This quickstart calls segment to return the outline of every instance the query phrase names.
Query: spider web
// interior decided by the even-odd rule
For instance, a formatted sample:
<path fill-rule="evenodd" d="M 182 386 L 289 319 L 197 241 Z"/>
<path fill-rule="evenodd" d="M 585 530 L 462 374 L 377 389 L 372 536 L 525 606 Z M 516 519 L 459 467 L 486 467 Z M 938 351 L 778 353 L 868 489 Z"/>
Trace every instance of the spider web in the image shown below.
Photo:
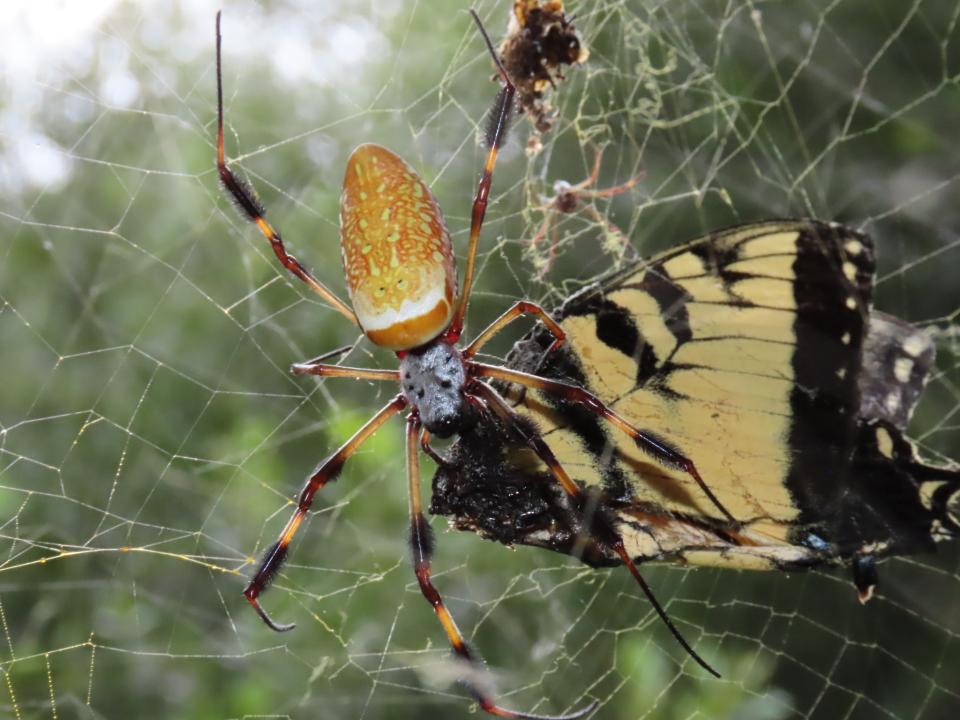
<path fill-rule="evenodd" d="M 260 236 L 228 207 L 213 172 L 214 84 L 213 3 L 104 3 L 16 5 L 3 27 L 4 96 L 0 108 L 0 331 L 3 375 L 0 398 L 0 716 L 21 718 L 198 717 L 384 718 L 466 717 L 472 705 L 455 684 L 442 632 L 416 586 L 405 552 L 406 506 L 399 424 L 380 432 L 321 495 L 265 605 L 280 619 L 299 623 L 287 636 L 268 632 L 240 597 L 244 579 L 286 519 L 303 476 L 395 392 L 391 386 L 291 377 L 289 364 L 356 341 L 356 332 L 280 269 Z M 469 323 L 474 332 L 517 298 L 549 304 L 638 253 L 648 254 L 717 227 L 775 216 L 809 216 L 845 222 L 875 237 L 880 264 L 877 306 L 937 332 L 938 366 L 910 430 L 930 459 L 960 458 L 960 290 L 960 152 L 956 130 L 960 101 L 960 6 L 951 2 L 603 2 L 568 4 L 591 55 L 553 94 L 559 117 L 537 153 L 528 152 L 529 122 L 519 120 L 497 168 Z M 504 705 L 544 713 L 570 711 L 597 698 L 596 718 L 940 718 L 960 715 L 960 544 L 944 545 L 936 555 L 884 561 L 878 598 L 862 609 L 843 571 L 778 574 L 648 567 L 646 575 L 682 631 L 725 676 L 711 680 L 677 648 L 623 570 L 594 571 L 562 556 L 527 548 L 513 552 L 435 521 L 437 583 L 464 631 L 492 667 Z M 399 150 L 435 189 L 461 254 L 482 150 L 483 115 L 495 92 L 489 58 L 461 3 L 300 3 L 226 3 L 224 37 L 228 153 L 253 181 L 294 252 L 343 295 L 336 222 L 341 169 L 352 146 L 371 139 Z M 530 250 L 554 181 L 586 178 L 597 147 L 605 148 L 597 189 L 644 177 L 629 193 L 592 201 L 597 211 L 554 218 L 556 259 L 538 280 L 550 238 Z M 476 3 L 494 38 L 506 28 L 509 2 Z M 391 367 L 392 357 L 359 342 L 346 364 Z M 503 356 L 519 330 L 490 346 L 493 357 Z M 424 499 L 433 467 L 424 460 Z M 624 249 L 608 222 L 631 240 Z"/>

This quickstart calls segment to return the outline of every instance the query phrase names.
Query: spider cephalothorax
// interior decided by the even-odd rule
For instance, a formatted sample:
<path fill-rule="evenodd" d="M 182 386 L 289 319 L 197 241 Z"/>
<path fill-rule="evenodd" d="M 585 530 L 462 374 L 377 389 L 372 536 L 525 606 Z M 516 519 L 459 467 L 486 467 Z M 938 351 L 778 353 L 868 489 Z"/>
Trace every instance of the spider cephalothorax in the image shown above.
<path fill-rule="evenodd" d="M 447 438 L 466 429 L 464 421 L 469 415 L 465 408 L 467 404 L 464 394 L 467 373 L 461 353 L 452 343 L 439 340 L 405 354 L 400 363 L 400 374 L 404 397 L 417 412 L 423 425 L 428 432 L 440 438 Z"/>

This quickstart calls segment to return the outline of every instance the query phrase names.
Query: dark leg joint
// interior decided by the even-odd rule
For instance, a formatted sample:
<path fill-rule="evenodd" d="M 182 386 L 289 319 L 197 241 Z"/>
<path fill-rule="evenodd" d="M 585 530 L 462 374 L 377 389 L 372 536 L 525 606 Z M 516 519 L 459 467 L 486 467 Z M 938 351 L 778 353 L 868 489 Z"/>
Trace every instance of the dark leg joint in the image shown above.
<path fill-rule="evenodd" d="M 260 590 L 253 582 L 244 591 L 244 595 L 257 613 L 268 627 L 277 632 L 286 632 L 294 629 L 296 625 L 294 623 L 286 624 L 278 624 L 269 616 L 259 603 L 258 597 Z"/>
<path fill-rule="evenodd" d="M 254 577 L 243 592 L 245 597 L 268 627 L 278 632 L 285 632 L 293 629 L 296 624 L 279 624 L 272 620 L 259 603 L 258 597 L 270 584 L 286 558 L 288 547 L 284 542 L 278 541 L 267 550 Z"/>
<path fill-rule="evenodd" d="M 314 495 L 327 484 L 336 480 L 345 462 L 342 453 L 338 453 L 323 463 L 303 489 L 298 499 L 298 510 L 304 514 L 311 508 Z"/>

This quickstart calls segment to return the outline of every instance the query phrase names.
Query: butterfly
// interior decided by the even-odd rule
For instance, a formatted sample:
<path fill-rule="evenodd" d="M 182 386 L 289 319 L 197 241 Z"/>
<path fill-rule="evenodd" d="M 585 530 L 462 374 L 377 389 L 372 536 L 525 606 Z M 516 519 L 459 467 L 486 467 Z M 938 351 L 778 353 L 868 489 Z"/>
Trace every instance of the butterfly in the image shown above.
<path fill-rule="evenodd" d="M 546 442 L 568 473 L 618 529 L 634 562 L 663 561 L 730 568 L 791 570 L 830 564 L 850 565 L 861 602 L 869 600 L 877 583 L 877 561 L 885 556 L 933 551 L 937 542 L 960 536 L 960 465 L 926 463 L 904 432 L 935 360 L 933 338 L 922 329 L 872 308 L 876 253 L 869 236 L 840 225 L 808 220 L 774 220 L 734 227 L 708 235 L 631 266 L 571 296 L 553 314 L 568 337 L 561 349 L 548 352 L 554 336 L 538 328 L 516 344 L 506 359 L 508 367 L 581 386 L 670 449 L 692 460 L 717 503 L 683 471 L 658 461 L 577 405 L 532 389 L 499 388 L 524 422 L 518 431 L 487 417 L 452 446 L 434 477 L 432 513 L 449 516 L 454 526 L 509 545 L 527 544 L 574 555 L 593 566 L 616 565 L 618 557 L 576 522 L 530 443 L 535 436 Z"/>

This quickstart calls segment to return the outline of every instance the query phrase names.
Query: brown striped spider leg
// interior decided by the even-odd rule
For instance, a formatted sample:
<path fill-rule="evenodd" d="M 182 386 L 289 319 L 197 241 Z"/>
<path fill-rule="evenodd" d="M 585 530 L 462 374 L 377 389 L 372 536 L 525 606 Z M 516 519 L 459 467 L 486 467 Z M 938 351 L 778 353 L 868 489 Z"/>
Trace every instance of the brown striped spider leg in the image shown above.
<path fill-rule="evenodd" d="M 272 629 L 279 632 L 291 631 L 296 624 L 279 624 L 272 620 L 259 603 L 259 595 L 267 588 L 286 558 L 290 542 L 302 523 L 313 502 L 316 492 L 329 483 L 336 480 L 345 462 L 389 419 L 400 412 L 408 405 L 403 395 L 398 395 L 388 403 L 331 456 L 321 464 L 307 480 L 299 496 L 296 509 L 277 540 L 266 552 L 257 571 L 243 593 L 246 598 L 266 624 Z"/>
<path fill-rule="evenodd" d="M 422 428 L 418 415 L 415 410 L 407 416 L 405 437 L 410 523 L 410 543 L 415 573 L 421 592 L 433 609 L 443 628 L 455 655 L 466 664 L 468 670 L 461 679 L 483 710 L 495 716 L 520 720 L 575 720 L 591 713 L 598 703 L 594 702 L 578 711 L 564 716 L 549 716 L 515 712 L 498 706 L 490 695 L 474 678 L 485 671 L 480 661 L 471 650 L 433 583 L 431 564 L 434 546 L 432 530 L 422 511 L 420 491 L 420 477 L 419 456 Z"/>
<path fill-rule="evenodd" d="M 317 279 L 293 256 L 287 252 L 280 234 L 265 218 L 266 211 L 252 187 L 243 179 L 234 175 L 227 165 L 225 157 L 223 123 L 224 118 L 221 59 L 221 38 L 220 25 L 221 15 L 219 11 L 216 16 L 216 49 L 217 103 L 218 112 L 217 121 L 217 150 L 216 159 L 218 171 L 222 186 L 229 192 L 236 205 L 249 221 L 253 222 L 269 242 L 275 254 L 285 268 L 295 276 L 306 284 L 330 306 L 353 323 L 358 324 L 357 318 L 351 308 Z"/>
<path fill-rule="evenodd" d="M 468 359 L 473 357 L 492 337 L 513 321 L 527 314 L 537 317 L 548 329 L 554 337 L 554 341 L 547 350 L 548 353 L 558 349 L 566 339 L 566 334 L 557 322 L 538 304 L 528 301 L 518 301 L 485 329 L 462 351 L 463 357 Z"/>

